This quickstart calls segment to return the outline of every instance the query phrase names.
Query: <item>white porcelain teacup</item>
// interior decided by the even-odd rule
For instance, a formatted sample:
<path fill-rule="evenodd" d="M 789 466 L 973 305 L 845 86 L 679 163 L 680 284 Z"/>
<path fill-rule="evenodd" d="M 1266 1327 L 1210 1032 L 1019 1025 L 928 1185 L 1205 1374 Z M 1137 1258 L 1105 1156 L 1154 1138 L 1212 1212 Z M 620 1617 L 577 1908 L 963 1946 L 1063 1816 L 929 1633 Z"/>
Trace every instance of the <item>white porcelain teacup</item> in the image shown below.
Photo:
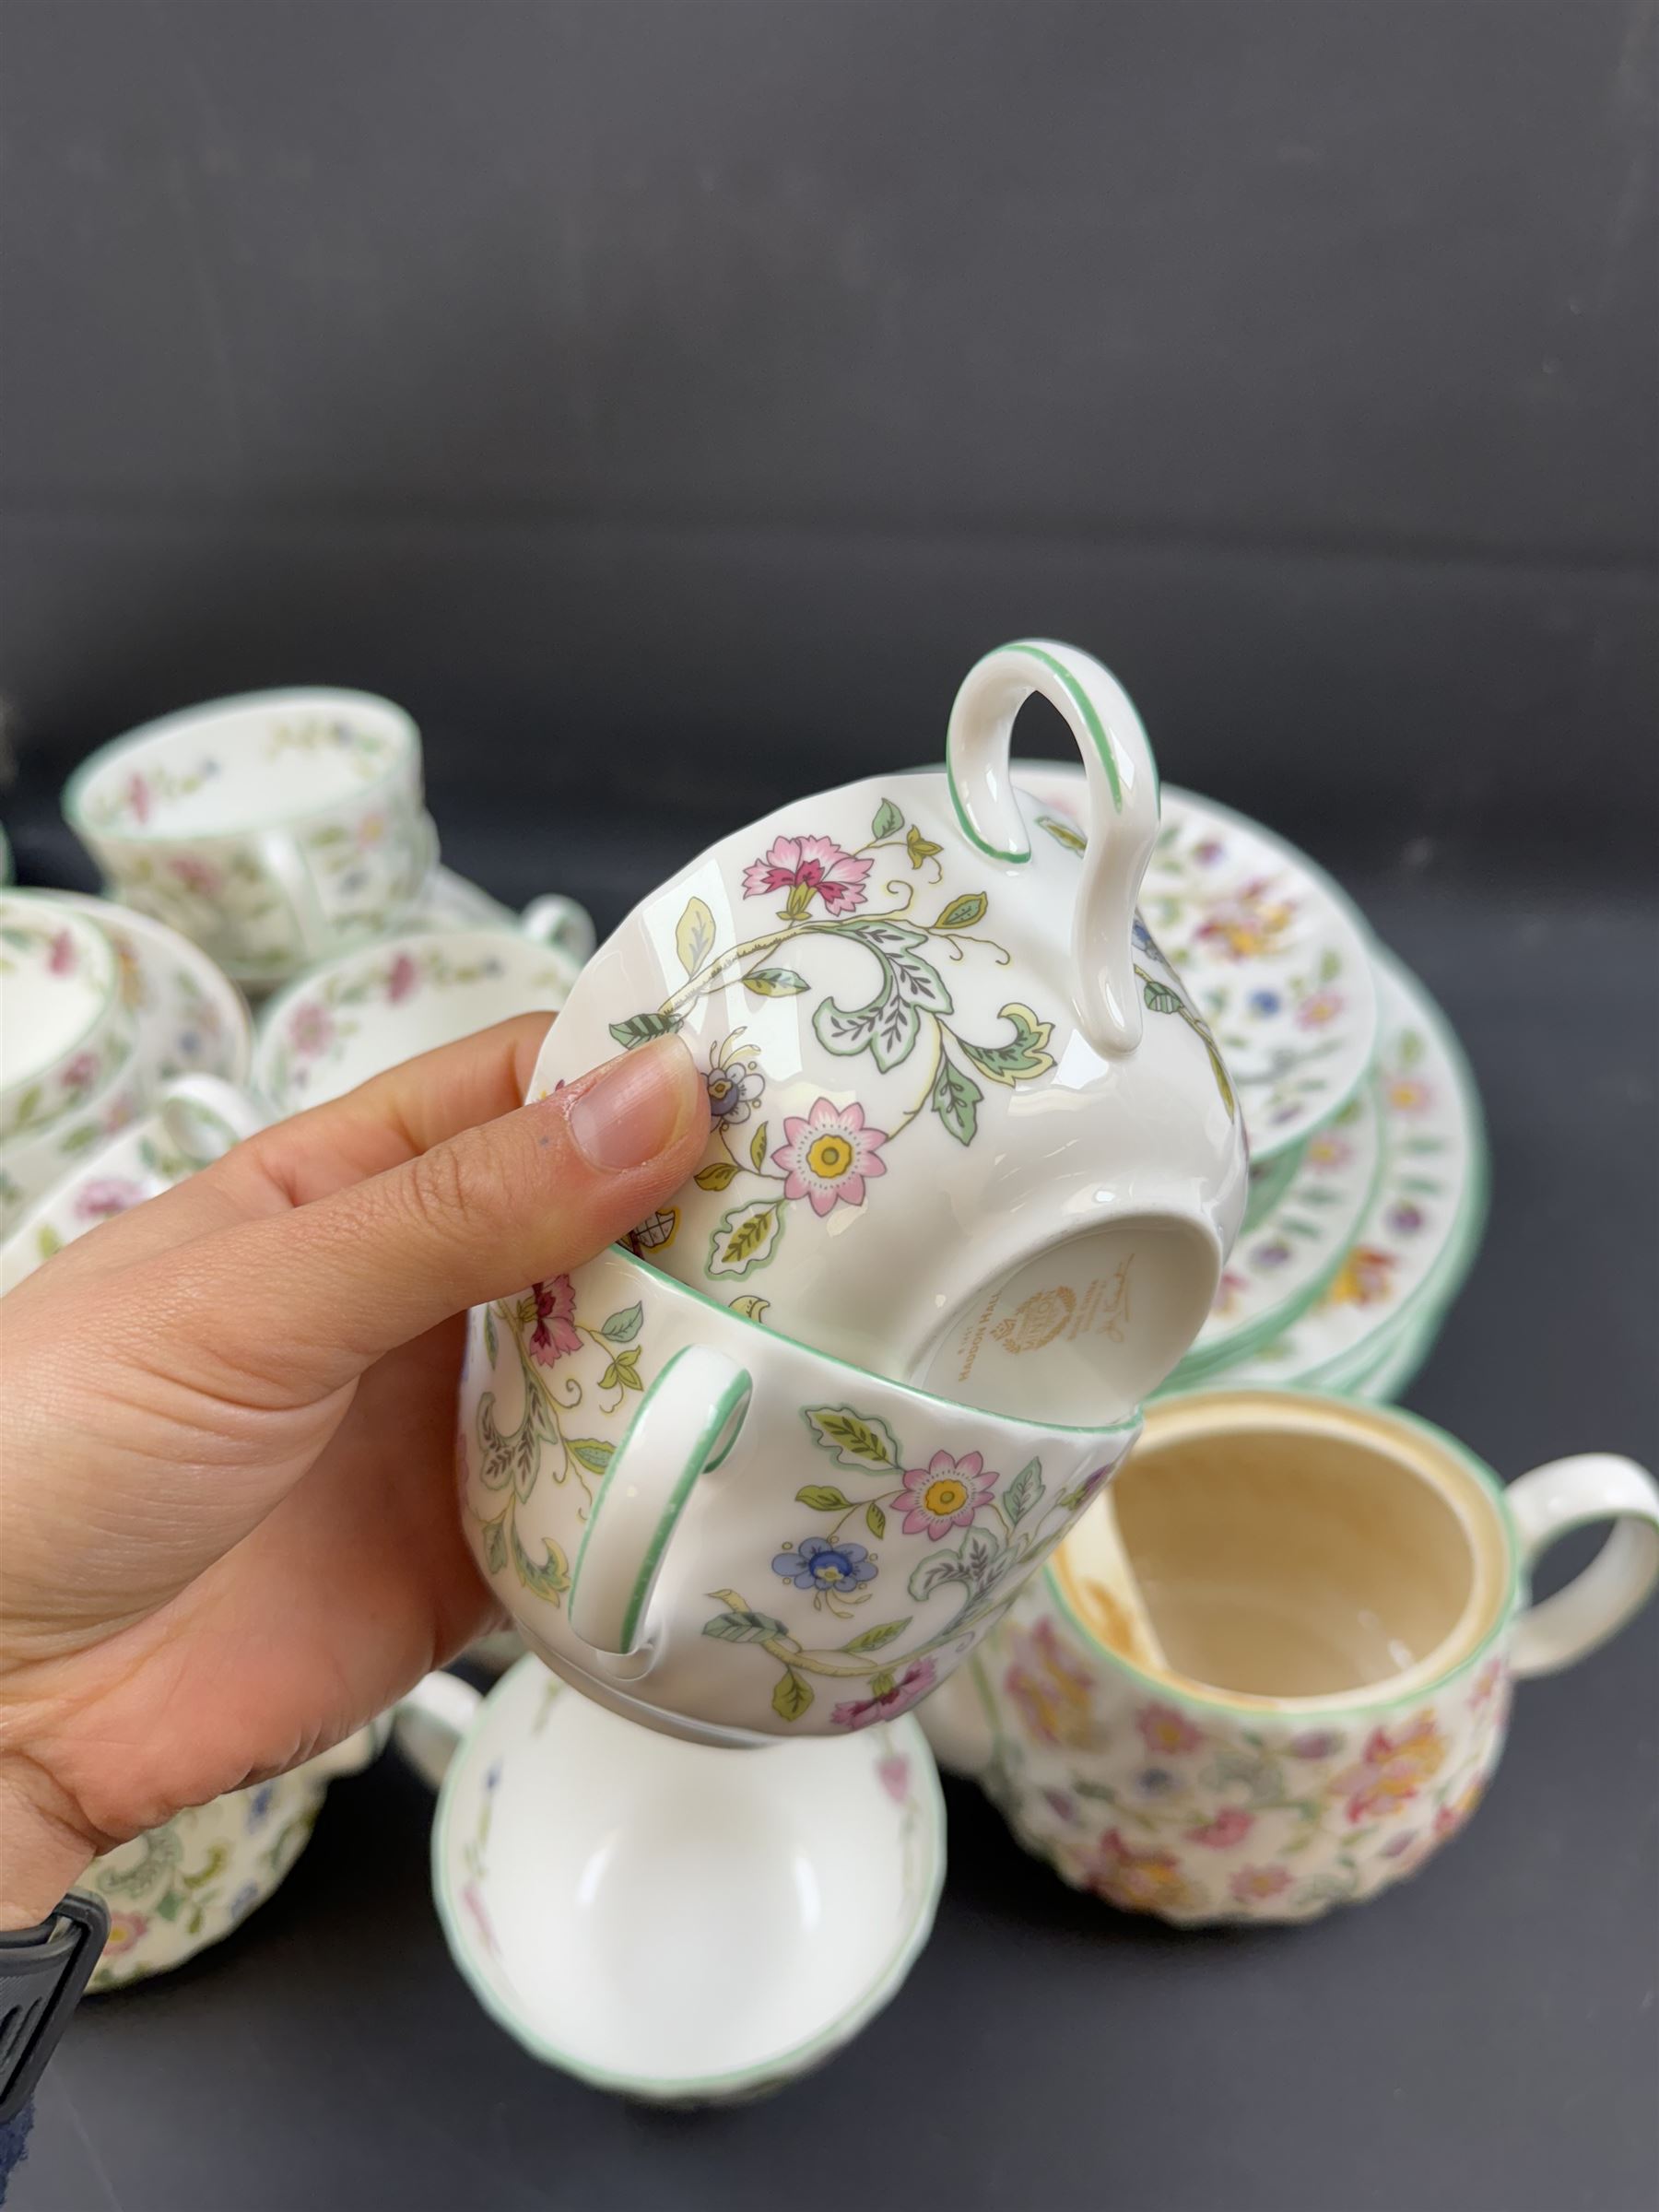
<path fill-rule="evenodd" d="M 592 1696 L 650 1726 L 724 1745 L 855 1731 L 907 1710 L 959 1664 L 1120 1463 L 1138 1430 L 1135 1419 L 1087 1430 L 983 1413 L 857 1370 L 747 1321 L 613 1247 L 582 1268 L 471 1313 L 460 1396 L 459 1471 L 465 1531 L 482 1571 L 532 1649 Z"/>
<path fill-rule="evenodd" d="M 1159 823 L 1154 768 L 1134 705 L 1089 655 L 1041 641 L 992 653 L 964 680 L 949 722 L 946 772 L 871 780 L 803 800 L 723 841 L 634 911 L 584 971 L 542 1052 L 533 1097 L 624 1047 L 677 1030 L 707 1075 L 713 1122 L 709 1154 L 694 1180 L 635 1234 L 635 1250 L 677 1279 L 863 1368 L 994 1410 L 1085 1425 L 1122 1418 L 1170 1371 L 1202 1325 L 1245 1202 L 1245 1146 L 1233 1089 L 1204 1022 L 1135 916 L 1135 899 Z M 1023 806 L 1007 776 L 1012 724 L 1022 701 L 1039 693 L 1060 710 L 1086 759 L 1089 838 Z"/>
<path fill-rule="evenodd" d="M 46 1136 L 124 1072 L 131 1054 L 135 1028 L 123 997 L 113 948 L 89 918 L 43 893 L 18 890 L 0 892 L 0 1152 Z"/>
<path fill-rule="evenodd" d="M 383 933 L 414 907 L 437 861 L 436 833 L 422 808 L 420 736 L 406 712 L 387 700 L 347 690 L 293 688 L 214 701 L 152 722 L 106 745 L 83 763 L 65 790 L 64 812 L 102 868 L 114 896 L 190 935 L 239 981 L 266 984 Z"/>
<path fill-rule="evenodd" d="M 1504 1486 L 1456 1441 L 1406 1413 L 1297 1393 L 1216 1392 L 1171 1398 L 1149 1410 L 1144 1439 L 1126 1470 L 927 1712 L 928 1732 L 945 1763 L 981 1774 L 1020 1840 L 1077 1888 L 1176 1922 L 1300 1920 L 1373 1894 L 1418 1867 L 1469 1818 L 1500 1758 L 1512 1681 L 1573 1665 L 1638 1610 L 1659 1578 L 1659 1488 L 1630 1461 L 1600 1453 L 1555 1462 Z M 1570 1530 L 1610 1519 L 1614 1532 L 1591 1565 L 1550 1598 L 1529 1605 L 1525 1577 L 1540 1553 Z M 1124 1604 L 1124 1572 L 1138 1583 L 1138 1606 Z M 1114 1516 L 1122 1552 L 1100 1540 Z"/>
<path fill-rule="evenodd" d="M 930 1932 L 945 1866 L 944 1806 L 930 1753 L 912 1719 L 844 1741 L 778 1747 L 758 1759 L 649 1734 L 596 1707 L 525 1658 L 483 1698 L 452 1676 L 428 1677 L 398 1711 L 397 1740 L 429 1779 L 443 1777 L 431 1848 L 434 1893 L 453 1959 L 482 2004 L 535 2056 L 603 2088 L 653 2101 L 690 2105 L 753 2098 L 826 2061 L 893 1998 Z"/>
<path fill-rule="evenodd" d="M 564 1004 L 581 964 L 571 947 L 593 943 L 585 912 L 568 900 L 549 896 L 527 911 L 521 929 L 422 929 L 349 955 L 305 976 L 273 999 L 261 1013 L 253 1083 L 273 1111 L 280 1116 L 334 1099 L 391 1066 L 524 1011 L 557 1010 Z"/>

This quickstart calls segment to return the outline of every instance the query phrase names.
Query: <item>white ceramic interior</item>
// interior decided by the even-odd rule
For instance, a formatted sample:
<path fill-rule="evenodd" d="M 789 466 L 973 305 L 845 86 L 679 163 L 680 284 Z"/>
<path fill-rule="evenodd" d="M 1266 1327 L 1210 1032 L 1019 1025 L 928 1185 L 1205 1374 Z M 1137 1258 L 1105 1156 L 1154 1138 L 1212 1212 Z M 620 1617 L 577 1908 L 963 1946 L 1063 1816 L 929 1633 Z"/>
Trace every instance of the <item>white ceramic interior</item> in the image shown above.
<path fill-rule="evenodd" d="M 443 1786 L 433 1838 L 434 1888 L 453 1954 L 486 2006 L 535 2055 L 600 2086 L 658 2100 L 695 2102 L 753 2094 L 830 2055 L 893 1995 L 926 1938 L 944 1872 L 944 1809 L 933 1763 L 917 1724 L 909 1719 L 835 1741 L 790 1744 L 757 1755 L 691 1745 L 642 1730 L 591 1703 L 527 1658 L 496 1685 L 454 1757 Z"/>
<path fill-rule="evenodd" d="M 307 817 L 352 799 L 407 764 L 419 747 L 416 725 L 402 710 L 379 697 L 342 690 L 300 688 L 209 702 L 139 727 L 96 752 L 73 779 L 65 799 L 72 823 L 135 841 L 248 834 Z M 319 727 L 340 733 L 340 741 L 308 744 L 300 750 L 286 740 Z M 141 818 L 124 801 L 136 777 L 144 779 L 147 793 Z"/>
<path fill-rule="evenodd" d="M 25 891 L 0 895 L 0 1125 L 7 1123 L 27 1090 L 63 1073 L 81 1052 L 95 1050 L 118 1010 L 114 958 L 108 943 L 90 923 L 52 900 Z M 49 1110 L 30 1115 L 31 1122 L 51 1118 Z"/>

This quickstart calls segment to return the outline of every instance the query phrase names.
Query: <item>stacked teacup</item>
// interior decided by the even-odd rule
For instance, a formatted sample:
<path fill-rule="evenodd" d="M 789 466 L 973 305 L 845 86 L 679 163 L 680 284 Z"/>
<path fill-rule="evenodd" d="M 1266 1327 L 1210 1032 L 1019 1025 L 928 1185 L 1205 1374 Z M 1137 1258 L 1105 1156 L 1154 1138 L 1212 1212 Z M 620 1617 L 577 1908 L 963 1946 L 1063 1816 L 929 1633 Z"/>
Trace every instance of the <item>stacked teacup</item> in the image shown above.
<path fill-rule="evenodd" d="M 1236 1094 L 1210 1031 L 1135 912 L 1159 821 L 1156 780 L 1142 725 L 1122 687 L 1089 655 L 1043 641 L 1000 649 L 969 673 L 950 714 L 944 773 L 872 780 L 797 802 L 721 842 L 634 911 L 582 974 L 541 1054 L 533 1097 L 614 1053 L 674 1033 L 692 1051 L 710 1088 L 710 1147 L 692 1182 L 618 1251 L 472 1315 L 461 1412 L 464 1512 L 478 1563 L 536 1653 L 593 1698 L 653 1727 L 725 1746 L 856 1729 L 902 1712 L 947 1677 L 1079 1515 L 1135 1441 L 1141 1404 L 1182 1359 L 1209 1309 L 1246 1200 L 1246 1150 Z M 1058 709 L 1084 757 L 1088 844 L 1034 834 L 1008 770 L 1014 716 L 1033 694 Z"/>

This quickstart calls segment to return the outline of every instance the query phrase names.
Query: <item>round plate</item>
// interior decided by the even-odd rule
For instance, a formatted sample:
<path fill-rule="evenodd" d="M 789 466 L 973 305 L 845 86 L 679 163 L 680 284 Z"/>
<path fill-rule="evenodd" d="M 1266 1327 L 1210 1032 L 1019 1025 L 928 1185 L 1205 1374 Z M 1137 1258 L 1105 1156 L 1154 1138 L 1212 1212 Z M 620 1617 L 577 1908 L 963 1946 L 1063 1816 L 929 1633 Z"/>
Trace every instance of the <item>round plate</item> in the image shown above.
<path fill-rule="evenodd" d="M 1477 1249 L 1487 1207 L 1487 1154 L 1479 1097 L 1452 1028 L 1419 982 L 1392 956 L 1379 949 L 1375 959 L 1382 1033 L 1376 1082 L 1383 1132 L 1384 1165 L 1373 1199 L 1329 1288 L 1312 1311 L 1253 1354 L 1227 1368 L 1229 1384 L 1270 1386 L 1294 1382 L 1339 1386 L 1343 1374 L 1365 1375 L 1369 1354 L 1380 1359 L 1384 1336 L 1390 1350 L 1414 1322 L 1442 1311 L 1460 1287 Z"/>
<path fill-rule="evenodd" d="M 180 1076 L 206 1073 L 237 1085 L 246 1080 L 253 1046 L 251 1018 L 242 994 L 205 952 L 169 925 L 104 899 L 56 890 L 53 897 L 89 914 L 111 938 L 120 964 L 124 994 L 136 1014 L 136 1051 L 155 1075 L 149 1088 Z"/>
<path fill-rule="evenodd" d="M 1248 1356 L 1306 1312 L 1331 1285 L 1367 1215 L 1383 1170 L 1381 1116 L 1374 1092 L 1367 1086 L 1332 1121 L 1285 1159 L 1291 1171 L 1260 1217 L 1246 1223 L 1228 1260 L 1211 1315 L 1171 1379 L 1173 1387 L 1194 1387 L 1218 1367 Z M 1266 1171 L 1276 1177 L 1278 1161 Z"/>
<path fill-rule="evenodd" d="M 1259 824 L 1194 794 L 1166 784 L 1161 789 L 1162 826 L 1140 892 L 1141 915 L 1213 1030 L 1241 1102 L 1253 1163 L 1259 1167 L 1300 1144 L 1361 1089 L 1374 1053 L 1379 1025 L 1368 928 L 1344 892 L 1305 854 Z M 1015 766 L 1016 780 L 1040 800 L 1075 815 L 1083 783 L 1081 771 L 1057 763 L 1020 761 Z"/>

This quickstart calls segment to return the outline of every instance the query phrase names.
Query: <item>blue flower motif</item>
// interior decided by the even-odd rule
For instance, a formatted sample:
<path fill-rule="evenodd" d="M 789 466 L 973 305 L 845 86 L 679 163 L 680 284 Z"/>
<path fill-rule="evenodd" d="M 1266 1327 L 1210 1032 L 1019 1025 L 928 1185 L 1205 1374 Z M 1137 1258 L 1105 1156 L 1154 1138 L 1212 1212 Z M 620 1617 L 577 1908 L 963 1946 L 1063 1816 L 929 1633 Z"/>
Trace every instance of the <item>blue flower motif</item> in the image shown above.
<path fill-rule="evenodd" d="M 485 1786 L 487 1793 L 492 1794 L 499 1786 L 502 1772 L 502 1761 L 499 1759 L 489 1766 L 485 1777 Z"/>
<path fill-rule="evenodd" d="M 813 1592 L 852 1589 L 875 1578 L 877 1569 L 863 1546 L 855 1543 L 833 1543 L 813 1536 L 803 1541 L 798 1547 L 780 1553 L 771 1562 L 774 1571 L 797 1589 Z"/>
<path fill-rule="evenodd" d="M 1135 949 L 1157 958 L 1161 958 L 1159 948 L 1140 915 L 1136 912 L 1132 923 L 1132 940 Z"/>
<path fill-rule="evenodd" d="M 1251 994 L 1248 1000 L 1250 1010 L 1256 1015 L 1265 1018 L 1273 1016 L 1280 1011 L 1283 1002 L 1280 994 L 1269 989 L 1258 989 Z"/>
<path fill-rule="evenodd" d="M 230 1901 L 229 1909 L 229 1916 L 232 1921 L 238 1921 L 247 1913 L 259 1900 L 260 1893 L 257 1884 L 249 1882 L 240 1888 Z"/>
<path fill-rule="evenodd" d="M 262 1826 L 269 1815 L 276 1794 L 276 1784 L 268 1782 L 255 1790 L 249 1801 L 247 1818 L 247 1829 L 251 1832 Z"/>
<path fill-rule="evenodd" d="M 1160 1795 L 1177 1786 L 1178 1776 L 1167 1769 L 1150 1768 L 1141 1771 L 1136 1777 L 1135 1786 L 1143 1795 Z"/>

